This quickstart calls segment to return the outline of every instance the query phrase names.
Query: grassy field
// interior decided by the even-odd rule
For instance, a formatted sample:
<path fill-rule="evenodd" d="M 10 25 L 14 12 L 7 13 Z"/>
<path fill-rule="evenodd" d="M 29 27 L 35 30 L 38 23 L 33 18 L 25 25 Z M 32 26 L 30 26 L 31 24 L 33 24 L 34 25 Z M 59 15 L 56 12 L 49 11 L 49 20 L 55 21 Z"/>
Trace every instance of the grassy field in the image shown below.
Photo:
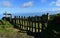
<path fill-rule="evenodd" d="M 5 20 L 1 20 L 0 23 L 0 38 L 34 38 L 32 36 L 28 36 L 26 32 L 24 31 L 18 32 L 21 30 L 19 30 L 13 27 L 15 26 L 10 23 L 8 22 L 10 21 Z"/>

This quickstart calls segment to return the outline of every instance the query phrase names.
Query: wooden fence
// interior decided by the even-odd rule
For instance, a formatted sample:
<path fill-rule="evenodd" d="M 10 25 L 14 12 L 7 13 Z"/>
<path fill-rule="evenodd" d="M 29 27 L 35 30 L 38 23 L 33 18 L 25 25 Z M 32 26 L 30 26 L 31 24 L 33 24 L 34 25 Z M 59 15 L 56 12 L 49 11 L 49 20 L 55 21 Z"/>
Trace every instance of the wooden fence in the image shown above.
<path fill-rule="evenodd" d="M 29 16 L 30 17 L 20 16 L 13 16 L 15 17 L 11 20 L 10 20 L 12 24 L 14 24 L 15 29 L 16 28 L 19 28 L 21 30 L 26 30 L 30 32 L 41 32 L 45 30 L 47 26 L 48 20 L 48 16 L 47 18 L 45 22 L 44 23 L 44 18 L 39 16 L 32 17 L 34 16 L 31 17 Z"/>

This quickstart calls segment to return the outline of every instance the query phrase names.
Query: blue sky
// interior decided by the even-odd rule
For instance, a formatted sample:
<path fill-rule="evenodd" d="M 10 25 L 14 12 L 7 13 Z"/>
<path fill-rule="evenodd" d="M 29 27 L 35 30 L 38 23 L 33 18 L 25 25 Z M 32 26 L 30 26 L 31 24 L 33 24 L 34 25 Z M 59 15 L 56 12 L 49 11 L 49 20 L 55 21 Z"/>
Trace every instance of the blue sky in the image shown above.
<path fill-rule="evenodd" d="M 6 11 L 13 14 L 22 13 L 33 13 L 36 12 L 34 13 L 40 12 L 44 11 L 42 12 L 47 11 L 59 11 L 60 9 L 60 0 L 0 0 L 0 14 L 2 14 Z"/>

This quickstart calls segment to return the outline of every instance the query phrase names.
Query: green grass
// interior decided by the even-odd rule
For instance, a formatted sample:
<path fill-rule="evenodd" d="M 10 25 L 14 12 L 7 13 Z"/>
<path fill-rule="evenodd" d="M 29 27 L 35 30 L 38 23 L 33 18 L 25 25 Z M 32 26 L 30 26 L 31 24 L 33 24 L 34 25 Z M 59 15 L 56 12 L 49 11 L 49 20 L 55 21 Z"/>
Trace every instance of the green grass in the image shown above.
<path fill-rule="evenodd" d="M 4 34 L 9 34 L 9 36 L 11 32 L 12 34 L 16 32 L 15 31 L 11 29 L 7 29 L 9 28 L 13 28 L 13 25 L 8 22 L 9 21 L 3 20 L 1 21 L 5 24 L 0 25 L 0 35 L 1 33 Z M 1 22 L 0 21 L 0 23 L 1 23 Z"/>

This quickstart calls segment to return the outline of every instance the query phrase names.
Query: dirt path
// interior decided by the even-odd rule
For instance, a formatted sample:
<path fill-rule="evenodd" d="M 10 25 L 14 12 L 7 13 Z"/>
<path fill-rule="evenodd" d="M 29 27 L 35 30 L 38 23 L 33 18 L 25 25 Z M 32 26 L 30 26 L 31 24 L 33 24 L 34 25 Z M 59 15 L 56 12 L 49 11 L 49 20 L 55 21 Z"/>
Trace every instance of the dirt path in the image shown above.
<path fill-rule="evenodd" d="M 0 33 L 0 38 L 35 38 L 32 36 L 27 35 L 26 31 L 21 31 L 17 29 L 13 28 L 7 28 L 7 30 L 12 30 L 16 32 L 12 34 L 13 33 L 6 34 L 8 33 Z M 20 31 L 20 32 L 19 33 L 19 31 Z"/>

